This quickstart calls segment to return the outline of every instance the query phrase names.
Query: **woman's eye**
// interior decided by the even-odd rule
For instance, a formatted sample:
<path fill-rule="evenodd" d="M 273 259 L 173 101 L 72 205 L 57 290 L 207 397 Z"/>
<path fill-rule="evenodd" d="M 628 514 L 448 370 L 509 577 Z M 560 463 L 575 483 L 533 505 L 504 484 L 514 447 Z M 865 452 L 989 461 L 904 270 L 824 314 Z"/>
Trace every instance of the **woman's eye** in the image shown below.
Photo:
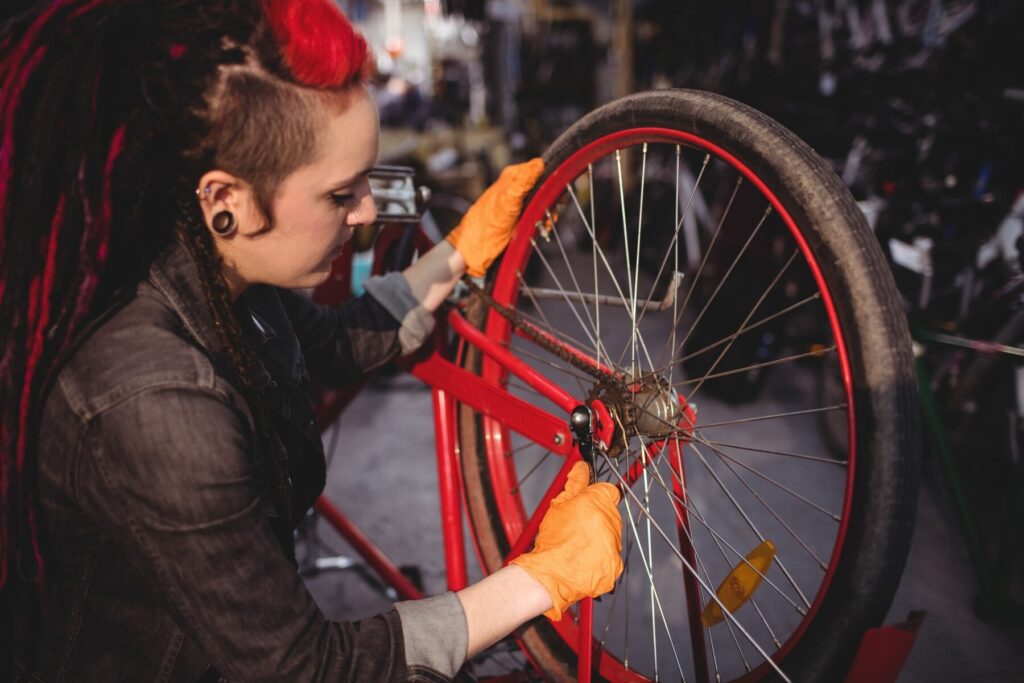
<path fill-rule="evenodd" d="M 352 201 L 355 197 L 354 193 L 343 193 L 333 194 L 333 192 L 330 196 L 331 200 L 338 206 L 342 206 Z"/>

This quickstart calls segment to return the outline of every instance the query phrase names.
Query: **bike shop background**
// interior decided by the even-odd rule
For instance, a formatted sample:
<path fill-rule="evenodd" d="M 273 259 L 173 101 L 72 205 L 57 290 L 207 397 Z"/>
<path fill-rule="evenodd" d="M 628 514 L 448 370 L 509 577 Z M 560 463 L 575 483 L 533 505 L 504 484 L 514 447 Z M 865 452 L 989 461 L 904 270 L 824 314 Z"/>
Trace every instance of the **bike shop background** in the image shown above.
<path fill-rule="evenodd" d="M 1006 681 L 1024 676 L 1024 632 L 1017 605 L 1024 597 L 1020 554 L 1022 479 L 1020 444 L 1024 383 L 1019 356 L 978 352 L 979 340 L 1020 348 L 1024 331 L 1009 324 L 1019 316 L 1022 278 L 1018 255 L 1024 181 L 1024 71 L 1019 39 L 1024 20 L 1021 2 L 968 0 L 736 0 L 711 3 L 676 0 L 449 0 L 347 0 L 340 4 L 369 36 L 379 60 L 376 90 L 383 126 L 381 162 L 411 164 L 438 199 L 432 212 L 443 232 L 506 163 L 539 154 L 564 128 L 598 105 L 631 92 L 667 87 L 691 87 L 723 93 L 761 109 L 792 129 L 832 163 L 860 203 L 891 261 L 917 339 L 923 382 L 935 400 L 922 492 L 910 559 L 888 621 L 902 621 L 912 609 L 928 613 L 900 681 Z M 391 372 L 373 382 L 325 436 L 336 446 L 327 490 L 385 550 L 418 568 L 429 593 L 445 589 L 429 394 L 416 379 Z M 309 583 L 330 617 L 362 617 L 387 606 L 387 596 L 367 589 L 368 575 L 359 571 L 313 576 Z M 345 554 L 344 543 L 323 532 L 328 545 Z M 354 472 L 373 473 L 354 486 Z M 980 371 L 975 359 L 989 359 Z"/>
<path fill-rule="evenodd" d="M 450 227 L 505 164 L 537 155 L 565 128 L 599 105 L 632 92 L 682 86 L 722 93 L 760 109 L 792 129 L 831 162 L 860 204 L 890 259 L 916 340 L 929 446 L 911 555 L 887 622 L 901 622 L 912 609 L 928 612 L 900 680 L 907 682 L 1024 680 L 1024 556 L 1017 549 L 1024 540 L 1024 469 L 1020 454 L 1024 425 L 1024 323 L 1021 227 L 1024 215 L 1024 64 L 1021 54 L 1024 3 L 1014 0 L 437 0 L 340 0 L 340 5 L 368 36 L 376 52 L 378 70 L 374 86 L 382 121 L 381 163 L 410 165 L 435 194 L 431 215 L 441 233 Z M 429 390 L 410 376 L 392 370 L 377 377 L 325 434 L 331 463 L 326 494 L 339 502 L 386 552 L 416 569 L 428 593 L 444 591 L 445 583 Z M 319 572 L 307 581 L 329 618 L 359 618 L 386 608 L 390 599 L 368 574 L 342 560 L 337 565 L 357 571 Z M 323 553 L 355 556 L 330 530 L 322 529 Z M 358 253 L 353 264 L 355 286 L 370 264 Z M 0 10 L 0 19 L 31 3 L 19 0 Z M 522 657 L 505 653 L 509 665 L 521 665 Z"/>

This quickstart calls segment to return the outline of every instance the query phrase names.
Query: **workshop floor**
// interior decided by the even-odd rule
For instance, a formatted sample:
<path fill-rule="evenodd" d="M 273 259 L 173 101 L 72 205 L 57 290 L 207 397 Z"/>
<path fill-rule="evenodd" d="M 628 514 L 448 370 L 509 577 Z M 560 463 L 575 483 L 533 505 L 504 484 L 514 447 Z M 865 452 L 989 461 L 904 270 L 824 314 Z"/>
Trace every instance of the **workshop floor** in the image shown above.
<path fill-rule="evenodd" d="M 339 420 L 340 432 L 330 466 L 326 492 L 397 562 L 419 566 L 428 593 L 439 593 L 446 587 L 437 499 L 430 393 L 411 376 L 402 375 L 373 382 Z M 1024 631 L 996 627 L 976 617 L 971 606 L 972 587 L 969 564 L 954 519 L 933 471 L 928 468 L 907 568 L 887 621 L 901 622 L 911 610 L 924 610 L 928 613 L 900 680 L 904 683 L 937 683 L 948 681 L 998 682 L 1024 680 Z M 390 601 L 366 581 L 359 571 L 328 572 L 307 580 L 311 590 L 329 619 L 352 619 L 370 615 L 387 608 Z M 351 556 L 351 550 L 321 523 L 322 537 L 330 548 Z M 471 579 L 481 575 L 471 555 Z M 328 431 L 324 443 L 332 441 Z"/>

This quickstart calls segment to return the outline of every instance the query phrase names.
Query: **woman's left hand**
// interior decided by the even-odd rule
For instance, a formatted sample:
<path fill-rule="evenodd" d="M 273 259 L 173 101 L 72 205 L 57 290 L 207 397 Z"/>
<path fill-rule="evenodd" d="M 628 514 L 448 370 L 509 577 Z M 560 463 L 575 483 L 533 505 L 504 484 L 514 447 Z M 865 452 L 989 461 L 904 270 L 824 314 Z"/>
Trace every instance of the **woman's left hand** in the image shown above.
<path fill-rule="evenodd" d="M 471 276 L 482 277 L 487 269 L 506 247 L 511 238 L 525 198 L 543 171 L 544 166 L 543 159 L 535 158 L 527 162 L 506 167 L 497 179 L 471 207 L 457 227 L 448 234 L 446 238 L 462 256 L 466 263 L 467 271 Z"/>

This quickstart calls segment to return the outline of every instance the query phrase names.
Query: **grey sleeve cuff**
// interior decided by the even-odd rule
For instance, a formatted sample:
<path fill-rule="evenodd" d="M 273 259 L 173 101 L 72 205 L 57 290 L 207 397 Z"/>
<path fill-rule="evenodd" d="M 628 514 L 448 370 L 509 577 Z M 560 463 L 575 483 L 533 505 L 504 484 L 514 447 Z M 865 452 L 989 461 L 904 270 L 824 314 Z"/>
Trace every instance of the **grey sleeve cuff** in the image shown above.
<path fill-rule="evenodd" d="M 407 667 L 427 667 L 448 678 L 453 678 L 465 661 L 468 644 L 468 629 L 465 615 L 456 593 L 449 592 L 439 596 L 420 600 L 399 602 L 394 605 L 401 619 Z"/>
<path fill-rule="evenodd" d="M 398 336 L 402 355 L 418 349 L 433 330 L 435 323 L 434 315 L 422 306 L 413 295 L 406 279 L 398 272 L 391 272 L 370 278 L 364 282 L 364 289 L 393 316 L 401 325 Z"/>

